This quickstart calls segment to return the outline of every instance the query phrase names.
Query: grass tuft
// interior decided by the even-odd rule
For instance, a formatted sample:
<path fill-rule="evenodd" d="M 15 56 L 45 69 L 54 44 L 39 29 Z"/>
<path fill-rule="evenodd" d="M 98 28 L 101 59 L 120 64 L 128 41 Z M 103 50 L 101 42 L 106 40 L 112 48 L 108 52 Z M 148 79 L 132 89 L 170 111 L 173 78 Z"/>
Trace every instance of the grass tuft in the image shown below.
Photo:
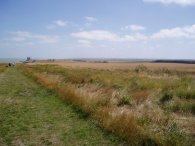
<path fill-rule="evenodd" d="M 131 105 L 130 101 L 131 97 L 129 96 L 123 96 L 123 97 L 119 99 L 118 106 L 127 105 Z"/>

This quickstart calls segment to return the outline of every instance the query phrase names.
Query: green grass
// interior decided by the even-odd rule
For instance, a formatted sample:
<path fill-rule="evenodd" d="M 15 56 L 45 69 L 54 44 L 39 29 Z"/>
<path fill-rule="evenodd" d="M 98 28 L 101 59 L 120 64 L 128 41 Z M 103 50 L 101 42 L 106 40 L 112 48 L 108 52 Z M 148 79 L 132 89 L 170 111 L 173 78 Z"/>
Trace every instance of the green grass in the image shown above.
<path fill-rule="evenodd" d="M 72 106 L 65 103 L 61 100 L 55 94 L 44 89 L 20 73 L 17 69 L 9 68 L 4 73 L 0 74 L 0 137 L 0 146 L 9 145 L 9 146 L 22 145 L 36 146 L 53 145 L 59 146 L 78 145 L 116 145 L 123 144 L 119 139 L 111 135 L 107 134 L 97 127 L 90 121 L 88 117 L 79 111 L 74 109 Z"/>

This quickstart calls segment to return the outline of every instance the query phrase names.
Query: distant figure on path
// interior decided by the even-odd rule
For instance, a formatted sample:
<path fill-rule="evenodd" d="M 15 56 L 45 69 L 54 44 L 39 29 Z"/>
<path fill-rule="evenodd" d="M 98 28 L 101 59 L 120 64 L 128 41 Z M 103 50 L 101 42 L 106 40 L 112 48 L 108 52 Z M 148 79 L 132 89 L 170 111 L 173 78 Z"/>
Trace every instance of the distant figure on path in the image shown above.
<path fill-rule="evenodd" d="M 11 63 L 10 64 L 9 62 L 8 67 L 11 67 Z"/>
<path fill-rule="evenodd" d="M 10 63 L 9 62 L 8 67 L 15 67 L 16 65 L 15 61 L 14 63 Z"/>

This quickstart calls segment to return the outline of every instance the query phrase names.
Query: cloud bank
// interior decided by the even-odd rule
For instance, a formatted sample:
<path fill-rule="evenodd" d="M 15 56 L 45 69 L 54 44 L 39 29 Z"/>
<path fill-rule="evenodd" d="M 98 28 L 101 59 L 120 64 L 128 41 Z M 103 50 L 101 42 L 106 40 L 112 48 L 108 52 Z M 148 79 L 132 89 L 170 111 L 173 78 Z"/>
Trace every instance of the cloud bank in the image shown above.
<path fill-rule="evenodd" d="M 145 2 L 152 2 L 150 3 L 155 2 L 156 2 L 164 4 L 176 4 L 184 6 L 195 6 L 195 0 L 142 0 Z"/>
<path fill-rule="evenodd" d="M 99 30 L 83 31 L 71 33 L 70 35 L 73 37 L 86 40 L 101 41 L 121 42 L 139 41 L 143 41 L 161 39 L 176 39 L 180 38 L 189 39 L 195 39 L 195 23 L 194 25 L 181 27 L 177 27 L 168 29 L 162 29 L 155 33 L 148 35 L 142 34 L 144 33 L 134 32 L 133 34 L 127 35 L 119 35 L 110 31 L 104 30 Z M 137 27 L 136 29 L 138 29 Z"/>

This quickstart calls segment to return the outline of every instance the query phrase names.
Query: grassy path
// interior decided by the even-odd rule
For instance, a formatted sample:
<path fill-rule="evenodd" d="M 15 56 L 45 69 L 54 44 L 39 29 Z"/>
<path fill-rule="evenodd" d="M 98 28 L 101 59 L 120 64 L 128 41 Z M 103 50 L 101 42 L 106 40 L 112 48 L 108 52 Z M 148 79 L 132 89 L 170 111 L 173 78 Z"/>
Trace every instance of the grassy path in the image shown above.
<path fill-rule="evenodd" d="M 25 145 L 32 146 L 36 145 L 37 146 L 51 145 L 62 146 L 88 145 L 92 146 L 93 145 L 120 145 L 118 140 L 114 137 L 107 135 L 98 128 L 91 123 L 86 117 L 71 107 L 71 106 L 64 103 L 55 95 L 43 89 L 38 85 L 23 75 L 15 69 L 7 69 L 5 72 L 0 74 L 0 146 L 9 145 L 20 146 Z"/>

